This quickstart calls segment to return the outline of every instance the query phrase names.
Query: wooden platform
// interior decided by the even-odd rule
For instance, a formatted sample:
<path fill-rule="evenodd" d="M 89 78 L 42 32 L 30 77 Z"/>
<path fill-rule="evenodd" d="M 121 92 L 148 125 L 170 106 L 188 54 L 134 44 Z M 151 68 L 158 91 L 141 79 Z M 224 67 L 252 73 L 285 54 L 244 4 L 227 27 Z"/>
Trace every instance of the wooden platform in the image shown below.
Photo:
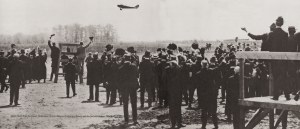
<path fill-rule="evenodd" d="M 239 104 L 245 106 L 251 106 L 253 107 L 264 108 L 279 109 L 293 111 L 300 111 L 300 100 L 298 101 L 296 101 L 292 99 L 287 101 L 284 96 L 281 96 L 278 101 L 272 100 L 271 98 L 273 97 L 269 96 L 266 96 L 268 97 L 259 97 L 247 98 L 241 99 L 239 100 Z"/>
<path fill-rule="evenodd" d="M 239 112 L 240 116 L 239 129 L 252 129 L 258 124 L 259 124 L 262 119 L 268 115 L 269 117 L 269 129 L 276 129 L 281 122 L 283 129 L 287 129 L 287 117 L 289 112 L 293 113 L 300 119 L 300 101 L 289 100 L 287 101 L 283 95 L 277 100 L 271 100 L 273 93 L 274 87 L 273 82 L 274 84 L 272 69 L 270 69 L 269 90 L 269 97 L 263 97 L 245 98 L 245 90 L 244 82 L 245 84 L 244 69 L 245 59 L 252 59 L 275 60 L 300 60 L 300 52 L 271 52 L 259 51 L 261 52 L 254 51 L 250 52 L 248 51 L 246 52 L 237 52 L 235 57 L 239 60 L 240 74 L 239 72 L 240 77 L 239 81 L 240 85 L 239 90 L 240 94 L 239 95 L 239 102 L 240 108 Z M 246 123 L 245 118 L 247 107 L 256 107 L 258 108 L 251 119 Z M 274 115 L 274 110 L 281 111 L 279 117 L 275 122 Z"/>

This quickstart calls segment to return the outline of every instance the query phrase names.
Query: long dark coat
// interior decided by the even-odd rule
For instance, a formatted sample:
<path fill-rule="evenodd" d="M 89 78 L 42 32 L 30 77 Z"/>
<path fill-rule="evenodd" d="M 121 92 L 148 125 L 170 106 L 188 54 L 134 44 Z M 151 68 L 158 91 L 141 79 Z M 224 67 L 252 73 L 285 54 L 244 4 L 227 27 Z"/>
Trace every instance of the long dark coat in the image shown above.
<path fill-rule="evenodd" d="M 270 32 L 268 41 L 270 44 L 270 51 L 273 52 L 285 52 L 287 48 L 286 48 L 288 40 L 288 33 L 287 33 L 280 28 L 276 28 L 273 32 Z"/>
<path fill-rule="evenodd" d="M 29 78 L 30 80 L 30 74 L 31 70 L 30 66 L 29 62 L 30 64 L 30 58 L 24 55 L 21 55 L 19 58 L 23 63 L 25 69 L 24 72 L 24 79 L 28 80 Z"/>
<path fill-rule="evenodd" d="M 111 87 L 113 82 L 115 78 L 113 76 L 114 72 L 113 71 L 112 66 L 114 62 L 112 60 L 112 56 L 114 56 L 110 53 L 105 52 L 101 57 L 103 68 L 103 82 L 109 84 L 105 86 L 107 86 Z"/>
<path fill-rule="evenodd" d="M 9 76 L 10 78 L 9 79 L 10 83 L 18 84 L 22 84 L 21 83 L 22 78 L 23 80 L 24 68 L 25 70 L 23 62 L 17 59 L 14 59 L 10 61 L 9 65 L 10 69 Z"/>
<path fill-rule="evenodd" d="M 141 86 L 144 85 L 142 86 L 149 87 L 154 87 L 155 71 L 154 63 L 149 60 L 142 60 L 142 61 L 139 66 L 140 80 Z"/>
<path fill-rule="evenodd" d="M 35 71 L 36 79 L 40 80 L 41 79 L 46 79 L 46 70 L 47 72 L 46 68 L 46 64 L 45 64 L 47 59 L 47 55 L 40 55 L 36 57 L 35 58 L 35 63 L 36 63 L 34 68 L 32 69 L 36 69 Z"/>
<path fill-rule="evenodd" d="M 89 63 L 87 65 L 87 85 L 99 85 L 102 81 L 103 83 L 103 63 L 99 60 L 94 59 Z"/>
<path fill-rule="evenodd" d="M 181 67 L 174 63 L 172 63 L 172 66 L 170 65 L 165 68 L 165 71 L 163 75 L 163 78 L 165 78 L 166 84 L 168 88 L 169 106 L 169 111 L 170 117 L 172 124 L 176 124 L 174 123 L 178 122 L 178 124 L 182 121 L 181 114 L 182 93 L 182 88 L 180 76 L 181 71 Z"/>
<path fill-rule="evenodd" d="M 202 68 L 200 72 L 198 72 L 196 76 L 199 80 L 200 86 L 202 93 L 201 92 L 202 96 L 201 97 L 202 99 L 200 100 L 203 105 L 203 108 L 205 108 L 209 110 L 211 112 L 215 112 L 217 109 L 217 102 L 218 88 L 216 84 L 216 80 L 217 76 L 216 68 Z"/>
<path fill-rule="evenodd" d="M 9 62 L 7 58 L 5 57 L 0 57 L 0 78 L 2 78 L 6 77 L 7 73 L 7 69 L 9 65 Z"/>
<path fill-rule="evenodd" d="M 70 62 L 64 66 L 65 78 L 66 81 L 75 81 L 76 77 L 77 77 L 76 74 L 76 68 L 74 64 Z"/>
<path fill-rule="evenodd" d="M 167 89 L 166 83 L 163 77 L 163 75 L 165 68 L 167 64 L 166 62 L 162 62 L 158 64 L 157 67 L 157 73 L 158 79 L 159 89 L 163 91 L 166 91 Z"/>
<path fill-rule="evenodd" d="M 120 86 L 119 88 L 120 90 L 135 89 L 139 88 L 138 79 L 137 81 L 138 74 L 138 70 L 136 64 L 130 63 L 131 64 L 127 63 L 123 63 L 125 64 L 121 64 L 123 65 L 119 67 L 119 72 L 120 76 L 119 80 Z"/>
<path fill-rule="evenodd" d="M 234 106 L 238 106 L 239 90 L 239 77 L 236 73 L 235 75 L 230 76 L 228 79 L 226 99 L 225 112 L 227 114 L 233 114 L 234 110 L 235 112 L 236 107 Z"/>

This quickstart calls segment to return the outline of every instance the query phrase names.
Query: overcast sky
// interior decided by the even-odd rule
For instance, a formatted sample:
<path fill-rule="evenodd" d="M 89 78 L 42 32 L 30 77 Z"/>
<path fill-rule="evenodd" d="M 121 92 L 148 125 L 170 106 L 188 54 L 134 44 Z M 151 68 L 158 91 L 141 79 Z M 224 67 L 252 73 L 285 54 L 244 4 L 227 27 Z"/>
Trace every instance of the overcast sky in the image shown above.
<path fill-rule="evenodd" d="M 269 31 L 269 26 L 278 16 L 282 16 L 285 20 L 284 31 L 291 25 L 295 26 L 300 29 L 300 0 L 0 0 L 0 34 L 12 34 L 20 32 L 27 34 L 32 34 L 42 32 L 51 33 L 52 27 L 61 24 L 63 25 L 68 24 L 78 23 L 82 25 L 97 24 L 110 24 L 114 25 L 118 32 L 121 41 L 144 41 L 167 40 L 194 40 L 192 39 L 214 40 L 233 39 L 234 37 L 247 38 L 246 34 L 239 29 L 244 26 L 251 32 L 259 34 Z M 140 5 L 139 9 L 126 10 L 120 11 L 117 7 L 118 4 L 123 4 L 131 6 Z"/>

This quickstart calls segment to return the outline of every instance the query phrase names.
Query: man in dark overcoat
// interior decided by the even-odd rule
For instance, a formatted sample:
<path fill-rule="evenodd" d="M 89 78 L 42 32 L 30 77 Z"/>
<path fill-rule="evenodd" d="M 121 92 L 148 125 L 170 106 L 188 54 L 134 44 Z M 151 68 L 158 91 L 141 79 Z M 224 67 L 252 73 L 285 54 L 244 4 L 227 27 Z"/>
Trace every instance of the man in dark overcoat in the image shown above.
<path fill-rule="evenodd" d="M 139 87 L 137 78 L 138 74 L 137 64 L 133 63 L 132 60 L 132 55 L 128 54 L 129 55 L 124 55 L 124 59 L 121 62 L 121 66 L 119 67 L 120 73 L 120 88 L 119 88 L 121 92 L 124 105 L 123 103 L 123 105 L 125 122 L 128 123 L 129 121 L 128 108 L 129 98 L 130 96 L 130 100 L 132 109 L 132 115 L 134 124 L 138 124 L 137 119 L 137 90 Z"/>
<path fill-rule="evenodd" d="M 289 86 L 286 86 L 287 68 L 286 61 L 282 61 L 278 60 L 280 61 L 272 61 L 271 66 L 271 70 L 273 75 L 274 85 L 274 89 L 273 98 L 271 99 L 278 100 L 279 97 L 283 91 L 287 100 L 290 100 L 289 91 Z M 283 26 L 284 21 L 282 17 L 278 17 L 276 20 L 276 27 L 273 32 L 270 32 L 268 41 L 270 44 L 270 51 L 273 52 L 285 52 L 287 51 L 288 33 L 281 29 L 282 24 Z"/>
<path fill-rule="evenodd" d="M 36 75 L 38 83 L 40 82 L 40 80 L 44 79 L 44 84 L 46 81 L 46 74 L 47 72 L 46 67 L 47 55 L 45 52 L 43 56 L 42 51 L 43 50 L 39 50 L 38 52 L 38 56 L 36 58 L 36 67 L 33 68 L 36 69 Z"/>
<path fill-rule="evenodd" d="M 140 91 L 141 107 L 142 109 L 144 106 L 144 96 L 146 90 L 148 94 L 148 107 L 152 107 L 154 84 L 155 71 L 154 62 L 151 61 L 151 55 L 149 51 L 146 51 L 142 58 L 142 60 L 139 67 L 140 79 L 140 83 L 141 87 Z"/>
<path fill-rule="evenodd" d="M 76 68 L 74 64 L 73 65 L 73 60 L 71 59 L 70 58 L 68 64 L 65 65 L 64 70 L 65 74 L 66 88 L 66 92 L 67 98 L 71 97 L 69 96 L 70 86 L 71 86 L 73 92 L 73 96 L 74 96 L 78 95 L 76 93 L 75 85 L 76 75 Z"/>
<path fill-rule="evenodd" d="M 14 105 L 16 106 L 21 104 L 18 103 L 19 97 L 19 89 L 21 84 L 22 78 L 23 80 L 24 67 L 23 62 L 19 60 L 19 54 L 14 54 L 12 59 L 9 64 L 10 70 L 9 74 L 10 80 L 9 78 L 10 84 L 10 104 L 8 105 L 12 105 L 14 101 Z"/>
<path fill-rule="evenodd" d="M 115 68 L 114 66 L 116 62 L 113 60 L 114 56 L 113 51 L 113 46 L 111 44 L 107 44 L 105 48 L 105 51 L 101 57 L 101 59 L 103 63 L 103 71 L 104 76 L 103 85 L 106 89 L 106 104 L 108 104 L 112 105 L 116 103 L 116 91 L 117 93 L 116 84 L 117 86 L 114 75 L 117 74 L 115 70 L 116 70 L 116 66 Z"/>
<path fill-rule="evenodd" d="M 216 128 L 218 128 L 217 108 L 217 102 L 218 88 L 216 84 L 216 79 L 218 74 L 216 72 L 216 68 L 209 68 L 208 63 L 205 59 L 201 62 L 202 68 L 197 74 L 197 78 L 198 77 L 200 81 L 199 82 L 201 86 L 202 94 L 202 101 L 203 101 L 201 117 L 202 123 L 202 128 L 204 129 L 206 128 L 207 120 L 209 116 L 212 116 L 212 120 L 215 127 Z"/>
<path fill-rule="evenodd" d="M 98 58 L 98 53 L 95 53 L 91 62 L 87 63 L 87 85 L 89 85 L 89 93 L 90 95 L 88 100 L 90 101 L 94 100 L 94 94 L 93 90 L 95 86 L 95 101 L 98 102 L 99 102 L 99 84 L 102 83 L 103 79 L 103 64 L 100 59 L 99 61 Z"/>
<path fill-rule="evenodd" d="M 171 57 L 171 59 L 172 60 L 168 61 L 168 65 L 169 66 L 165 67 L 165 73 L 164 77 L 166 78 L 166 84 L 168 88 L 169 102 L 169 111 L 171 123 L 172 128 L 176 128 L 175 127 L 176 124 L 180 129 L 180 127 L 184 127 L 184 125 L 182 125 L 181 106 L 182 100 L 182 85 L 180 79 L 180 72 L 181 68 L 179 66 L 177 60 L 176 62 L 176 57 Z"/>
<path fill-rule="evenodd" d="M 25 88 L 26 80 L 28 76 L 29 64 L 28 66 L 29 62 L 29 56 L 28 58 L 25 54 L 25 50 L 23 49 L 21 49 L 21 54 L 19 58 L 19 61 L 20 59 L 23 63 L 24 67 L 25 68 L 22 76 L 22 80 L 21 84 L 22 88 Z"/>
<path fill-rule="evenodd" d="M 160 62 L 157 66 L 157 70 L 158 82 L 158 88 L 159 104 L 159 108 L 166 107 L 167 107 L 169 103 L 168 98 L 168 96 L 167 87 L 163 77 L 164 69 L 167 65 L 166 58 L 167 60 L 167 56 L 164 54 L 162 54 L 160 58 Z"/>

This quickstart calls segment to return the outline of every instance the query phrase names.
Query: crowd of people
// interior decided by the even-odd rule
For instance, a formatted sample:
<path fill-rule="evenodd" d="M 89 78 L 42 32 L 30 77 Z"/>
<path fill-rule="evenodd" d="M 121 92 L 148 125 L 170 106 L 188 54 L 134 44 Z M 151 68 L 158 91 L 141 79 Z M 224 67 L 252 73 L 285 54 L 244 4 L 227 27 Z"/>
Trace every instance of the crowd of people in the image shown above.
<path fill-rule="evenodd" d="M 45 84 L 46 80 L 46 67 L 47 53 L 39 48 L 36 53 L 36 49 L 31 50 L 29 49 L 22 49 L 18 52 L 16 48 L 15 50 L 16 45 L 12 43 L 11 47 L 11 51 L 7 52 L 6 56 L 5 53 L 2 49 L 0 52 L 1 72 L 1 88 L 0 92 L 2 93 L 5 89 L 6 92 L 8 89 L 8 87 L 5 81 L 8 77 L 12 78 L 9 75 L 13 69 L 13 64 L 15 60 L 20 60 L 22 63 L 22 67 L 24 67 L 25 68 L 20 71 L 16 71 L 22 74 L 19 75 L 22 75 L 21 82 L 22 88 L 25 88 L 25 84 L 28 83 L 32 83 L 32 81 L 36 81 L 39 83 L 42 79 Z"/>
<path fill-rule="evenodd" d="M 1 86 L 0 93 L 7 91 L 9 87 L 6 83 L 6 79 L 8 78 L 8 81 L 10 85 L 10 91 L 11 95 L 10 104 L 11 106 L 15 102 L 15 105 L 19 105 L 18 100 L 18 95 L 20 86 L 21 84 L 21 88 L 25 88 L 25 84 L 30 83 L 32 83 L 32 81 L 37 81 L 39 84 L 42 79 L 45 84 L 46 80 L 46 64 L 47 56 L 46 52 L 41 51 L 43 50 L 38 49 L 38 51 L 36 54 L 35 48 L 34 50 L 25 52 L 24 48 L 19 51 L 15 50 L 16 45 L 12 43 L 11 47 L 11 51 L 7 52 L 7 55 L 5 55 L 4 51 L 0 51 L 0 74 Z"/>
<path fill-rule="evenodd" d="M 129 98 L 132 109 L 132 115 L 134 124 L 138 124 L 137 117 L 137 94 L 140 93 L 140 107 L 144 108 L 146 102 L 148 107 L 152 107 L 153 102 L 158 102 L 158 106 L 152 109 L 169 108 L 170 119 L 172 128 L 177 126 L 178 128 L 186 126 L 182 123 L 181 110 L 181 106 L 186 105 L 187 109 L 196 110 L 201 109 L 202 128 L 206 129 L 207 119 L 211 116 L 215 128 L 218 128 L 218 120 L 217 113 L 219 89 L 221 89 L 221 103 L 226 103 L 225 108 L 225 112 L 228 121 L 233 121 L 234 128 L 237 129 L 239 125 L 239 107 L 238 103 L 239 95 L 239 68 L 235 53 L 240 50 L 240 44 L 236 46 L 232 45 L 225 47 L 222 44 L 216 47 L 214 55 L 210 58 L 206 57 L 205 47 L 199 47 L 198 43 L 193 43 L 190 50 L 184 50 L 172 42 L 165 48 L 158 48 L 156 52 L 145 51 L 140 59 L 133 46 L 126 49 L 115 48 L 110 44 L 106 45 L 105 50 L 101 55 L 98 53 L 89 53 L 85 59 L 85 49 L 91 43 L 84 47 L 81 43 L 81 50 L 80 60 L 75 56 L 72 58 L 63 55 L 68 62 L 63 63 L 67 90 L 66 96 L 69 97 L 69 90 L 71 85 L 73 96 L 77 95 L 75 87 L 75 81 L 77 80 L 78 66 L 82 67 L 86 62 L 87 74 L 87 85 L 89 85 L 89 96 L 88 101 L 94 101 L 99 102 L 99 87 L 101 83 L 106 90 L 106 104 L 114 105 L 117 101 L 117 96 L 119 96 L 119 103 L 123 105 L 125 122 L 129 122 L 128 108 Z M 269 69 L 271 69 L 274 77 L 274 94 L 273 99 L 278 101 L 278 97 L 284 92 L 286 98 L 290 101 L 290 92 L 296 95 L 295 100 L 299 99 L 299 88 L 294 85 L 298 84 L 297 79 L 299 72 L 296 61 L 278 61 L 254 60 L 246 59 L 244 72 L 245 80 L 245 98 L 250 97 L 269 96 L 268 87 L 270 73 Z M 47 55 L 38 49 L 38 56 L 35 56 L 35 52 L 31 52 L 27 55 L 21 50 L 20 55 L 16 53 L 12 45 L 12 51 L 6 58 L 1 51 L 1 91 L 9 89 L 5 83 L 6 75 L 9 75 L 11 91 L 11 97 L 10 104 L 14 101 L 18 105 L 18 90 L 20 86 L 24 86 L 26 80 L 30 81 L 45 79 L 45 63 Z M 248 33 L 249 37 L 254 39 L 263 41 L 261 51 L 282 52 L 298 52 L 300 38 L 298 38 L 294 27 L 289 27 L 289 35 L 281 29 L 283 22 L 283 18 L 279 17 L 270 27 L 271 32 L 261 35 L 255 35 Z M 49 40 L 48 43 L 51 49 L 52 66 L 52 72 L 56 70 L 59 49 Z M 244 45 L 244 51 L 252 51 L 250 45 Z M 44 71 L 35 73 L 34 70 L 39 70 Z M 196 100 L 194 97 L 195 90 L 197 94 Z M 147 101 L 145 99 L 145 93 L 147 93 Z M 196 103 L 196 108 L 191 104 Z M 246 28 L 241 29 L 247 32 Z M 27 71 L 32 69 L 32 73 Z"/>

